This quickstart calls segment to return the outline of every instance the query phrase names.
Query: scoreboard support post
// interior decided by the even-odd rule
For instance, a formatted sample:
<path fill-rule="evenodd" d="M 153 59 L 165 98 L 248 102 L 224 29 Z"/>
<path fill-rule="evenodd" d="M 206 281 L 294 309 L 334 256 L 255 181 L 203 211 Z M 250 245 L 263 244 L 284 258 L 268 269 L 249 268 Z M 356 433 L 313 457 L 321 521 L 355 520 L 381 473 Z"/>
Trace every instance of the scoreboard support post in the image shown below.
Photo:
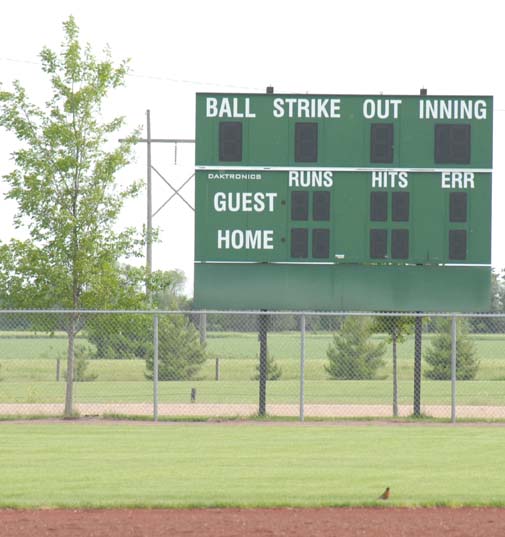
<path fill-rule="evenodd" d="M 263 418 L 266 414 L 266 392 L 267 376 L 268 372 L 267 367 L 268 351 L 267 342 L 269 317 L 265 314 L 260 314 L 258 319 L 259 325 L 259 341 L 260 345 L 259 362 L 259 404 L 258 415 Z"/>
<path fill-rule="evenodd" d="M 421 417 L 421 393 L 422 371 L 422 317 L 419 316 L 415 318 L 415 342 L 414 346 L 415 350 L 414 359 L 414 391 L 413 414 L 414 417 Z"/>

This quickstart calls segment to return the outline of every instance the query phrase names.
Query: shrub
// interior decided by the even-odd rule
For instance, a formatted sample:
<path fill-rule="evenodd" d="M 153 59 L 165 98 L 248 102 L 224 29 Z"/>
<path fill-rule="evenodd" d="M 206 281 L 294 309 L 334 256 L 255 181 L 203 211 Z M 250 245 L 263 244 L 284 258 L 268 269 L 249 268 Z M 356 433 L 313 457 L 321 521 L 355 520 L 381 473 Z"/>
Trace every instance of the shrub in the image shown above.
<path fill-rule="evenodd" d="M 370 379 L 374 378 L 379 367 L 385 364 L 382 358 L 386 349 L 385 341 L 377 344 L 370 341 L 373 329 L 373 323 L 368 317 L 352 316 L 345 319 L 339 332 L 334 334 L 332 343 L 327 350 L 329 364 L 324 366 L 326 371 L 332 379 Z"/>
<path fill-rule="evenodd" d="M 282 375 L 282 369 L 275 361 L 274 357 L 267 351 L 266 364 L 266 379 L 270 381 L 274 381 L 280 379 Z M 258 361 L 256 368 L 256 374 L 252 378 L 252 380 L 260 380 L 260 369 L 259 356 L 257 355 L 256 357 Z"/>
<path fill-rule="evenodd" d="M 436 324 L 439 332 L 432 341 L 430 346 L 426 352 L 425 359 L 431 368 L 424 372 L 424 376 L 429 379 L 436 380 L 447 380 L 451 379 L 451 352 L 452 348 L 451 337 L 451 319 L 441 319 Z M 458 319 L 457 324 L 456 361 L 456 378 L 459 380 L 471 380 L 475 378 L 479 367 L 479 362 L 475 355 L 475 350 L 474 343 L 468 338 L 468 322 L 464 319 Z"/>

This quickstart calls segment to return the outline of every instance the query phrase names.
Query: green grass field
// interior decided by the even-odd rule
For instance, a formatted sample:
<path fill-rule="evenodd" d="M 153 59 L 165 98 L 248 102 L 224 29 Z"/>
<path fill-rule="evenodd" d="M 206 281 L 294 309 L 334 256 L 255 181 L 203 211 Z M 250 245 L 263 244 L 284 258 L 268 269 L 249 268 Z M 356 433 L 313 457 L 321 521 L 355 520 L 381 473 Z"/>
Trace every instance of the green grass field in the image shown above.
<path fill-rule="evenodd" d="M 258 399 L 258 383 L 252 379 L 256 372 L 258 345 L 257 335 L 252 333 L 209 332 L 207 345 L 209 358 L 194 380 L 183 382 L 161 382 L 159 391 L 161 403 L 189 403 L 191 388 L 197 387 L 197 401 L 201 403 L 256 403 Z M 63 401 L 66 338 L 61 332 L 52 337 L 20 332 L 0 332 L 0 403 L 57 403 Z M 306 340 L 305 403 L 334 404 L 392 404 L 392 362 L 390 345 L 385 356 L 386 365 L 378 372 L 377 381 L 337 381 L 329 379 L 323 367 L 327 363 L 326 352 L 332 338 L 331 333 L 308 333 Z M 89 372 L 99 375 L 95 382 L 75 383 L 75 402 L 89 403 L 126 402 L 152 402 L 152 384 L 144 378 L 145 364 L 142 360 L 119 360 L 89 360 Z M 479 405 L 505 405 L 505 335 L 499 334 L 472 335 L 480 365 L 476 381 L 458 382 L 458 404 Z M 268 383 L 267 395 L 269 403 L 294 403 L 298 402 L 300 335 L 292 332 L 273 333 L 269 334 L 269 349 L 283 372 L 281 381 Z M 412 336 L 398 346 L 399 404 L 412 404 L 414 343 Z M 446 381 L 429 381 L 424 379 L 422 390 L 422 404 L 450 404 L 450 383 Z M 215 381 L 215 360 L 218 356 L 220 361 L 220 381 Z M 57 357 L 61 363 L 61 382 L 55 382 Z M 425 333 L 423 341 L 424 350 L 428 347 L 434 335 Z M 81 336 L 78 343 L 86 343 L 86 339 Z"/>
<path fill-rule="evenodd" d="M 64 507 L 69 508 L 100 507 L 336 506 L 341 505 L 373 505 L 385 486 L 391 486 L 392 496 L 388 504 L 405 506 L 460 505 L 482 505 L 505 506 L 505 483 L 502 472 L 505 462 L 505 427 L 459 426 L 356 426 L 244 424 L 236 425 L 204 424 L 164 425 L 104 423 L 90 424 L 70 423 L 0 423 L 0 458 L 1 462 L 0 507 Z"/>

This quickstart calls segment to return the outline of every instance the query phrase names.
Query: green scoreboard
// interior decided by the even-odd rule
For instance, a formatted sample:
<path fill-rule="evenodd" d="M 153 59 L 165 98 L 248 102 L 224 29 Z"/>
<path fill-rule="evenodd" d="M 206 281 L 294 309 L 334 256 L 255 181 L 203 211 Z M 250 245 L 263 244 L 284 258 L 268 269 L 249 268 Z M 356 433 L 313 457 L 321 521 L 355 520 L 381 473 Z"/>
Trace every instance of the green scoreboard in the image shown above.
<path fill-rule="evenodd" d="M 255 94 L 200 94 L 196 96 L 195 306 L 201 308 L 219 309 L 417 311 L 487 311 L 490 305 L 492 145 L 492 96 L 430 96 Z"/>

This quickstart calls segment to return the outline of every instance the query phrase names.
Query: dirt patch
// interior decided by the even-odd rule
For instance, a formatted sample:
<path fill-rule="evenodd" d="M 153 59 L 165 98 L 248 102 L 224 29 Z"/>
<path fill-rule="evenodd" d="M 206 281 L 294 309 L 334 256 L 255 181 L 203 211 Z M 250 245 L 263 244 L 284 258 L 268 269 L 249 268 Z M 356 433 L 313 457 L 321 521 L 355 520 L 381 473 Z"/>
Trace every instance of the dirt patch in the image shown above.
<path fill-rule="evenodd" d="M 443 535 L 453 535 L 457 537 L 503 537 L 505 533 L 505 509 L 491 508 L 385 508 L 262 509 L 133 510 L 0 510 L 0 536 L 5 537 L 79 537 L 83 536 L 104 537 L 164 537 L 168 536 L 203 537 L 265 537 L 278 536 L 301 537 L 355 537 L 359 536 L 376 537 L 439 537 Z"/>

